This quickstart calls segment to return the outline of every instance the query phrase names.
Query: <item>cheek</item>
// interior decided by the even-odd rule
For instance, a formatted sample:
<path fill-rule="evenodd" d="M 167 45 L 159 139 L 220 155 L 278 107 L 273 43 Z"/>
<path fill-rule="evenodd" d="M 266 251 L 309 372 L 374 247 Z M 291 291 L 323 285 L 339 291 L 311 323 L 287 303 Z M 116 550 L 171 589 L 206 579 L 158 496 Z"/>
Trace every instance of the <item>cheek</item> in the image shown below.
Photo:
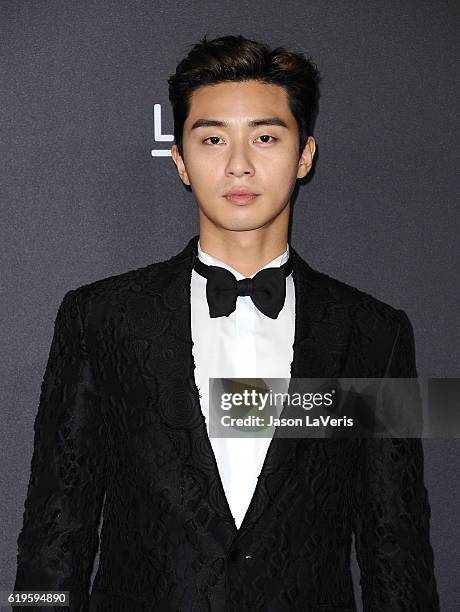
<path fill-rule="evenodd" d="M 201 187 L 205 187 L 209 186 L 213 184 L 213 179 L 216 175 L 215 169 L 208 163 L 204 163 L 200 162 L 196 159 L 187 164 L 187 172 L 190 180 L 193 186 L 197 189 Z"/>
<path fill-rule="evenodd" d="M 297 170 L 296 164 L 287 156 L 276 160 L 271 160 L 261 168 L 260 174 L 263 175 L 266 184 L 270 186 L 273 191 L 279 193 L 286 193 L 291 187 L 292 181 L 295 181 Z"/>

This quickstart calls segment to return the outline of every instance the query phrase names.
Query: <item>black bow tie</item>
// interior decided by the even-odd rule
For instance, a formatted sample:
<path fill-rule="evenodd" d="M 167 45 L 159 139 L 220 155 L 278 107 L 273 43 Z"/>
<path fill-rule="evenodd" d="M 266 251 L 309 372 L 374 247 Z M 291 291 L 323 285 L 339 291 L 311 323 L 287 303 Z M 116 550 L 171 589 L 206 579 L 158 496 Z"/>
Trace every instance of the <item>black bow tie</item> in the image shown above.
<path fill-rule="evenodd" d="M 210 317 L 228 316 L 236 309 L 237 296 L 249 295 L 258 309 L 268 317 L 276 319 L 284 304 L 286 292 L 286 278 L 293 270 L 291 257 L 280 267 L 273 267 L 261 269 L 253 278 L 246 278 L 239 280 L 228 270 L 218 266 L 206 265 L 196 255 L 193 267 L 197 273 L 207 278 L 206 291 Z"/>

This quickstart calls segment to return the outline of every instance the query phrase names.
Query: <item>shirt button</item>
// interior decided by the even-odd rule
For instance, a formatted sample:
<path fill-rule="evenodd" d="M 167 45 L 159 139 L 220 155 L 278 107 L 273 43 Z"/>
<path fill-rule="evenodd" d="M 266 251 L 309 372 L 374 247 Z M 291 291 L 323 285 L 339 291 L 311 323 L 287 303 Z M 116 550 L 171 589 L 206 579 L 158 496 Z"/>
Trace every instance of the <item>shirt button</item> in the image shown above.
<path fill-rule="evenodd" d="M 252 555 L 240 549 L 235 549 L 231 551 L 230 556 L 230 560 L 234 563 L 240 563 L 242 560 L 247 559 L 252 559 Z"/>

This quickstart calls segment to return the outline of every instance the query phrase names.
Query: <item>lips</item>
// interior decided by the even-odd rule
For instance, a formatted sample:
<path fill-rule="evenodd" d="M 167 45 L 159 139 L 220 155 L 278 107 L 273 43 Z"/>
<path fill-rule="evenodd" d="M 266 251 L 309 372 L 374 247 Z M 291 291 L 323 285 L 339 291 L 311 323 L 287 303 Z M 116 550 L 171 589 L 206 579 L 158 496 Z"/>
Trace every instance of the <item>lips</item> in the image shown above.
<path fill-rule="evenodd" d="M 246 193 L 231 193 L 224 196 L 226 199 L 237 203 L 245 203 L 254 200 L 260 194 Z"/>
<path fill-rule="evenodd" d="M 244 204 L 253 200 L 261 194 L 252 192 L 247 188 L 242 185 L 232 189 L 226 194 L 224 196 L 226 199 L 235 203 Z"/>

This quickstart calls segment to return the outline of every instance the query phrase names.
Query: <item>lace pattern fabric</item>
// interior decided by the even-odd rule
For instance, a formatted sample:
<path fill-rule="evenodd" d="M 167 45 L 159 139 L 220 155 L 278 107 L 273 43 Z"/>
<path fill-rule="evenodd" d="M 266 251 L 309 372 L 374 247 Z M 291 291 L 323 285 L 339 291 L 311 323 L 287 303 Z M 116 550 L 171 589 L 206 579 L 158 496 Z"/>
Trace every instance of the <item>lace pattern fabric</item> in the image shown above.
<path fill-rule="evenodd" d="M 201 410 L 195 382 L 190 327 L 190 277 L 198 239 L 196 235 L 180 253 L 168 260 L 80 287 L 65 294 L 58 311 L 35 422 L 33 456 L 18 547 L 16 590 L 70 590 L 70 612 L 193 611 L 221 612 L 356 611 L 350 567 L 352 533 L 356 539 L 364 612 L 437 612 L 439 605 L 429 533 L 430 508 L 423 477 L 423 452 L 421 439 L 285 439 L 273 436 L 243 525 L 237 529 L 227 503 Z M 292 377 L 416 377 L 413 329 L 406 314 L 352 287 L 314 270 L 292 249 L 296 295 L 296 331 Z M 98 526 L 103 506 L 100 562 L 90 595 L 90 578 L 99 540 Z M 22 608 L 29 611 L 62 608 Z"/>

